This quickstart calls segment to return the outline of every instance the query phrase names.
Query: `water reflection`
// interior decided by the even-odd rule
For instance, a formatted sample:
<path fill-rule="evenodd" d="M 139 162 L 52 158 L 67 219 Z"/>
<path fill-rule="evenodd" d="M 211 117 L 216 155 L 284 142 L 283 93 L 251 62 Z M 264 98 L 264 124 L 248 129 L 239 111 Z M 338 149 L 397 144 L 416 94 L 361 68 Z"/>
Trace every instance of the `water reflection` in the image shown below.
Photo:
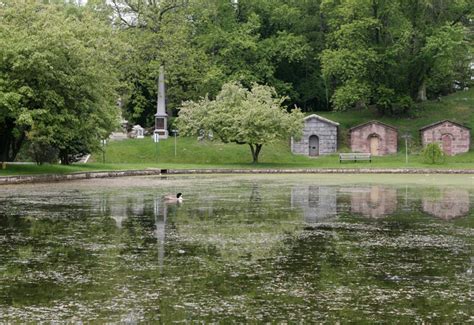
<path fill-rule="evenodd" d="M 422 207 L 424 212 L 445 220 L 450 220 L 459 217 L 466 216 L 469 212 L 470 207 L 469 192 L 463 189 L 445 188 L 437 188 L 422 198 Z"/>
<path fill-rule="evenodd" d="M 333 186 L 314 186 L 312 185 L 307 187 L 296 187 L 291 189 L 291 206 L 294 207 L 298 206 L 302 208 L 304 220 L 308 223 L 314 223 L 337 216 L 337 187 Z"/>
<path fill-rule="evenodd" d="M 397 190 L 393 188 L 376 185 L 369 187 L 357 187 L 346 189 L 346 191 L 350 193 L 351 203 L 351 212 L 354 213 L 361 214 L 366 217 L 373 218 L 380 218 L 394 213 L 397 208 Z"/>
<path fill-rule="evenodd" d="M 104 322 L 171 323 L 175 322 L 232 323 L 285 323 L 358 322 L 363 323 L 392 322 L 462 323 L 472 320 L 471 304 L 473 216 L 469 210 L 473 189 L 467 188 L 410 186 L 383 184 L 320 184 L 317 179 L 238 179 L 231 182 L 217 178 L 208 181 L 197 179 L 180 183 L 178 188 L 186 188 L 186 201 L 181 205 L 164 203 L 161 191 L 172 192 L 178 187 L 171 180 L 158 191 L 155 187 L 144 187 L 136 190 L 100 188 L 71 189 L 65 184 L 65 190 L 0 192 L 0 314 L 4 322 Z M 438 219 L 452 220 L 449 224 Z"/>
<path fill-rule="evenodd" d="M 303 186 L 296 186 L 291 189 L 291 206 L 301 208 L 304 220 L 308 223 L 318 222 L 336 216 L 342 212 L 348 212 L 354 214 L 359 214 L 369 218 L 377 219 L 392 215 L 399 212 L 404 214 L 419 211 L 425 212 L 429 215 L 448 220 L 468 215 L 470 210 L 470 199 L 468 190 L 442 187 L 413 190 L 406 186 L 401 188 L 380 185 L 343 187 L 316 185 Z"/>
<path fill-rule="evenodd" d="M 157 240 L 158 256 L 158 264 L 160 269 L 162 271 L 165 252 L 166 226 L 168 211 L 167 205 L 161 200 L 155 197 L 154 202 L 154 208 L 155 228 L 156 226 L 155 232 L 155 236 Z"/>

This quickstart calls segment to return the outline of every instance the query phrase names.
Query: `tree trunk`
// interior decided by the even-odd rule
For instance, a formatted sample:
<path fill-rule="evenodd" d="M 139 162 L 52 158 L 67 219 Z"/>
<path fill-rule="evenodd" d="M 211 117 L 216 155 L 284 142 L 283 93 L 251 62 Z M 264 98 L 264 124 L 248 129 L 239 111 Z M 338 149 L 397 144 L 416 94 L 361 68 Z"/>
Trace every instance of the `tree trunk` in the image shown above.
<path fill-rule="evenodd" d="M 0 161 L 2 162 L 6 162 L 10 161 L 11 156 L 10 154 L 11 146 L 13 139 L 13 122 L 9 119 L 7 118 L 4 124 L 0 126 Z"/>
<path fill-rule="evenodd" d="M 10 157 L 11 161 L 14 161 L 20 150 L 23 144 L 26 137 L 26 133 L 24 132 L 23 131 L 18 139 L 13 139 L 11 146 L 11 155 Z"/>
<path fill-rule="evenodd" d="M 11 137 L 8 133 L 8 130 L 4 130 L 6 131 L 1 134 L 0 135 L 0 160 L 1 162 L 5 162 L 9 161 L 9 157 L 10 145 Z"/>
<path fill-rule="evenodd" d="M 262 148 L 263 144 L 249 144 L 251 150 L 253 161 L 254 164 L 258 163 L 258 158 Z"/>
<path fill-rule="evenodd" d="M 69 159 L 69 155 L 67 151 L 65 151 L 61 150 L 59 154 L 60 159 L 61 163 L 61 165 L 69 165 L 70 163 Z"/>
<path fill-rule="evenodd" d="M 416 100 L 419 101 L 425 101 L 427 100 L 426 89 L 426 82 L 427 81 L 423 80 L 418 89 L 417 96 Z"/>
<path fill-rule="evenodd" d="M 15 138 L 14 133 L 15 124 L 13 119 L 7 118 L 4 123 L 0 125 L 0 162 L 14 161 L 21 148 L 26 137 L 24 130 L 20 130 L 21 134 L 18 138 Z"/>

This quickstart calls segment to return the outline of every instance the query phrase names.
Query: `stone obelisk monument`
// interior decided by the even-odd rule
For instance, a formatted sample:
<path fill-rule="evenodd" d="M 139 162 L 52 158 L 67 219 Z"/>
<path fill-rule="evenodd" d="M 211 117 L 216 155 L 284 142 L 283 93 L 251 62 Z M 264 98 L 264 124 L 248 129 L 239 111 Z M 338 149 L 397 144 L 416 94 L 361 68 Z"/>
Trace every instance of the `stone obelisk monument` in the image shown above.
<path fill-rule="evenodd" d="M 158 84 L 157 105 L 157 112 L 155 115 L 155 133 L 158 133 L 161 139 L 165 139 L 168 138 L 167 121 L 168 116 L 166 112 L 165 89 L 164 67 L 160 65 L 159 74 Z"/>

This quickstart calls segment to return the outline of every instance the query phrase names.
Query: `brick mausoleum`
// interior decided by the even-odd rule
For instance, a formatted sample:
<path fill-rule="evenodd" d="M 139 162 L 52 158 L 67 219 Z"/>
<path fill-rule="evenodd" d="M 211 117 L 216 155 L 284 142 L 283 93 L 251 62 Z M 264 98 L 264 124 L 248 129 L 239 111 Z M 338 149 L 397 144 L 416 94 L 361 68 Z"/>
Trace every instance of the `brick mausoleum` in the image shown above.
<path fill-rule="evenodd" d="M 378 156 L 390 154 L 395 154 L 397 151 L 397 144 L 398 132 L 396 128 L 378 121 L 370 121 L 354 127 L 349 130 L 351 152 L 370 153 L 375 156 Z"/>
<path fill-rule="evenodd" d="M 441 147 L 443 151 L 446 155 L 455 155 L 461 153 L 469 152 L 470 142 L 470 128 L 469 128 L 458 123 L 447 120 L 443 120 L 426 126 L 420 129 L 423 148 L 430 143 L 437 142 Z"/>
<path fill-rule="evenodd" d="M 316 156 L 328 154 L 336 152 L 337 148 L 337 135 L 339 123 L 329 120 L 315 114 L 307 116 L 304 120 L 304 125 L 303 134 L 300 140 L 298 141 L 291 139 L 291 149 L 294 154 L 303 154 L 309 156 Z"/>

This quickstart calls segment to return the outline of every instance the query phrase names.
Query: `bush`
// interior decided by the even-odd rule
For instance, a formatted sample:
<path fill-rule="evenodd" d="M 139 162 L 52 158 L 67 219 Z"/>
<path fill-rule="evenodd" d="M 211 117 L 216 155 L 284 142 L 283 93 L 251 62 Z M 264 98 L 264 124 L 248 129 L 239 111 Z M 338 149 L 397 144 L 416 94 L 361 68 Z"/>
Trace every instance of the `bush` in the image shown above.
<path fill-rule="evenodd" d="M 382 115 L 400 116 L 405 115 L 410 112 L 413 106 L 413 102 L 409 96 L 402 95 L 396 96 L 394 91 L 383 86 L 380 86 L 376 92 L 376 107 L 379 114 Z"/>
<path fill-rule="evenodd" d="M 31 142 L 29 149 L 29 153 L 31 157 L 38 165 L 42 165 L 44 163 L 58 163 L 58 157 L 59 151 L 55 148 L 50 145 L 50 144 L 38 142 Z"/>
<path fill-rule="evenodd" d="M 431 164 L 445 163 L 445 156 L 441 148 L 438 143 L 430 143 L 424 148 L 422 152 L 423 162 Z"/>

